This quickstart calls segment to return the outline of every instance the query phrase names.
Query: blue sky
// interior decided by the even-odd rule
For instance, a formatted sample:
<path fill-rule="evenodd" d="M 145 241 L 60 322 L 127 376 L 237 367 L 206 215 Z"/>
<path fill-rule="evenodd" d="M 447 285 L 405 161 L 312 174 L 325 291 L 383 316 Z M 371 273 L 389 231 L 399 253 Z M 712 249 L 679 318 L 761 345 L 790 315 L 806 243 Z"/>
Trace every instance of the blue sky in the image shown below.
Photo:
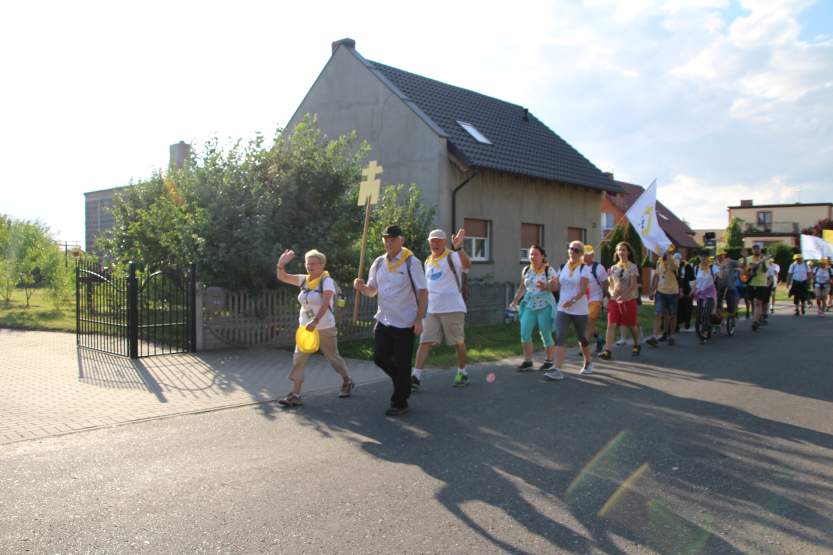
<path fill-rule="evenodd" d="M 45 222 L 59 239 L 83 241 L 83 193 L 139 180 L 167 163 L 168 146 L 180 140 L 198 143 L 212 137 L 249 138 L 259 131 L 269 135 L 288 120 L 329 57 L 331 41 L 350 36 L 357 41 L 357 50 L 367 58 L 523 105 L 602 169 L 620 179 L 645 185 L 658 178 L 658 198 L 697 228 L 725 226 L 726 207 L 749 197 L 758 202 L 833 202 L 833 3 L 828 0 L 637 0 L 531 1 L 509 5 L 504 2 L 422 2 L 417 10 L 386 2 L 313 2 L 302 5 L 255 2 L 164 2 L 151 0 L 142 3 L 84 2 L 5 3 L 0 10 L 0 152 L 5 172 L 0 212 Z"/>

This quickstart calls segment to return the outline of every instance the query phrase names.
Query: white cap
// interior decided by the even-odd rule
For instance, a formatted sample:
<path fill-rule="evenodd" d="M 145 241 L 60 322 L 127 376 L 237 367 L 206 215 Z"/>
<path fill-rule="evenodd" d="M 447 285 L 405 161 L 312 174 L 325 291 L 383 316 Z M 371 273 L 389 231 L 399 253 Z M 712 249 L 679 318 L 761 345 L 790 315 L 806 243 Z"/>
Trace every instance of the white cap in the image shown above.
<path fill-rule="evenodd" d="M 439 229 L 434 229 L 429 233 L 428 238 L 429 240 L 434 239 L 441 239 L 445 240 L 447 239 L 447 235 L 446 234 L 443 230 Z"/>

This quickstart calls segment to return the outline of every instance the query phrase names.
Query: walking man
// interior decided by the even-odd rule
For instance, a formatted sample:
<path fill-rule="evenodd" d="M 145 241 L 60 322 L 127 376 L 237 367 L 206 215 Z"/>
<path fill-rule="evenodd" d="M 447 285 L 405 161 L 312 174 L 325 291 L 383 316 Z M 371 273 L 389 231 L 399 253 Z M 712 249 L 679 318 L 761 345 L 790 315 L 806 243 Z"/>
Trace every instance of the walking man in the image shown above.
<path fill-rule="evenodd" d="M 469 377 L 466 370 L 466 350 L 464 334 L 466 307 L 462 292 L 464 274 L 472 265 L 462 246 L 465 238 L 465 230 L 461 229 L 451 238 L 452 250 L 447 249 L 447 235 L 442 229 L 434 229 L 428 236 L 431 254 L 424 264 L 428 295 L 428 307 L 411 377 L 411 388 L 418 391 L 421 386 L 421 378 L 422 370 L 432 347 L 440 342 L 444 336 L 446 344 L 455 348 L 458 362 L 458 368 L 453 381 L 453 387 L 466 387 L 469 383 Z"/>
<path fill-rule="evenodd" d="M 603 347 L 604 341 L 597 331 L 597 322 L 602 310 L 602 302 L 607 293 L 609 285 L 608 280 L 608 272 L 601 263 L 594 261 L 595 250 L 591 244 L 584 244 L 584 264 L 590 268 L 590 277 L 588 285 L 588 318 L 585 333 L 585 338 L 589 341 L 595 341 L 596 345 L 595 353 L 600 353 Z"/>
<path fill-rule="evenodd" d="M 657 337 L 661 329 L 667 338 L 668 346 L 675 345 L 673 334 L 676 329 L 676 322 L 680 290 L 677 278 L 678 265 L 673 257 L 669 248 L 657 263 L 656 271 L 651 281 L 651 294 L 654 298 L 655 304 L 655 315 L 653 329 L 653 335 L 645 341 L 654 348 L 658 346 Z"/>
<path fill-rule="evenodd" d="M 789 295 L 793 297 L 795 309 L 794 315 L 796 316 L 805 314 L 805 305 L 807 301 L 808 287 L 808 277 L 809 271 L 806 262 L 804 262 L 802 255 L 799 253 L 793 255 L 793 261 L 788 270 L 787 279 L 787 283 L 789 290 Z"/>
<path fill-rule="evenodd" d="M 370 268 L 367 283 L 361 278 L 354 280 L 354 289 L 368 297 L 378 296 L 378 308 L 375 318 L 377 322 L 374 331 L 374 363 L 392 379 L 394 389 L 390 401 L 390 408 L 384 413 L 388 416 L 399 416 L 408 411 L 408 401 L 411 392 L 410 373 L 415 336 L 422 333 L 422 323 L 427 307 L 427 292 L 425 276 L 421 263 L 404 244 L 405 239 L 399 225 L 390 225 L 382 232 L 385 254 L 375 259 Z"/>

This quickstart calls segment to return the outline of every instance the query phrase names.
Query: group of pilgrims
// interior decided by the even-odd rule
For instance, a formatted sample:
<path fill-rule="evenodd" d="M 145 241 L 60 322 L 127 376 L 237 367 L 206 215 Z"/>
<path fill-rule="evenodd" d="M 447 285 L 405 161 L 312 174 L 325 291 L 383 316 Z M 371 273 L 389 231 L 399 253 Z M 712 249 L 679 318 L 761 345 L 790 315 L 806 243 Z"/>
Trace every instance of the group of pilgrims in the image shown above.
<path fill-rule="evenodd" d="M 642 317 L 652 319 L 652 333 L 643 342 L 653 348 L 664 342 L 671 347 L 681 329 L 689 329 L 694 305 L 719 318 L 723 313 L 735 318 L 740 300 L 744 301 L 753 332 L 767 325 L 767 314 L 773 311 L 780 268 L 756 243 L 750 253 L 742 250 L 738 259 L 727 256 L 726 249 L 718 248 L 713 258 L 705 248 L 697 252 L 697 260 L 687 262 L 672 246 L 660 256 L 646 288 L 631 244 L 618 242 L 610 269 L 595 260 L 594 246 L 573 240 L 567 247 L 566 262 L 557 268 L 549 264 L 546 251 L 539 245 L 529 245 L 529 264 L 522 269 L 519 284 L 506 313 L 518 318 L 523 359 L 516 369 L 520 372 L 540 371 L 548 382 L 562 380 L 569 332 L 574 332 L 582 360 L 580 374 L 593 374 L 593 356 L 608 361 L 613 359 L 614 345 L 624 344 L 629 334 L 632 357 L 641 355 L 643 341 L 639 315 L 643 294 L 655 302 L 653 314 Z M 388 225 L 381 236 L 385 252 L 371 263 L 367 279 L 357 278 L 352 285 L 357 293 L 378 299 L 373 336 L 373 362 L 392 379 L 393 389 L 386 415 L 393 418 L 408 412 L 411 392 L 421 390 L 423 369 L 433 346 L 444 342 L 456 350 L 457 366 L 452 385 L 461 388 L 471 383 L 466 366 L 465 321 L 466 313 L 465 276 L 472 264 L 464 248 L 466 234 L 463 228 L 449 238 L 441 228 L 431 231 L 427 238 L 431 253 L 423 263 L 404 244 L 406 240 L 399 225 Z M 277 280 L 299 288 L 299 330 L 317 334 L 317 347 L 342 379 L 338 397 L 350 398 L 355 385 L 338 350 L 335 304 L 338 287 L 326 269 L 326 255 L 316 249 L 304 253 L 305 273 L 291 274 L 285 270 L 297 254 L 286 249 L 277 261 Z M 829 309 L 832 272 L 830 258 L 807 264 L 798 253 L 788 269 L 786 282 L 798 316 L 805 313 L 811 297 L 815 299 L 820 317 Z M 309 352 L 296 347 L 289 377 L 293 390 L 278 401 L 282 406 L 297 407 L 303 404 L 301 393 Z M 544 348 L 544 360 L 539 366 L 534 362 L 533 332 L 537 330 Z M 607 326 L 603 336 L 596 327 L 605 310 Z M 704 344 L 711 335 L 699 338 Z"/>

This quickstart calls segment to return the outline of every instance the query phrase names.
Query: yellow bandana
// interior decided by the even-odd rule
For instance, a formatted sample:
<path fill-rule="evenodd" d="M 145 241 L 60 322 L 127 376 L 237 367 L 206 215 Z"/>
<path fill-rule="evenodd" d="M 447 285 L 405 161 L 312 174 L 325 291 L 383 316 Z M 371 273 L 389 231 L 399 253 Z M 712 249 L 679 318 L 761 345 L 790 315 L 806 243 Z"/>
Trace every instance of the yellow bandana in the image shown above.
<path fill-rule="evenodd" d="M 325 270 L 319 277 L 315 279 L 311 279 L 309 275 L 307 275 L 306 282 L 307 289 L 313 290 L 317 288 L 320 282 L 324 278 L 329 277 L 329 273 Z"/>
<path fill-rule="evenodd" d="M 579 267 L 581 263 L 580 259 L 574 263 L 572 262 L 568 262 L 568 267 L 569 277 L 572 277 L 575 270 L 575 269 Z"/>
<path fill-rule="evenodd" d="M 427 261 L 433 265 L 436 270 L 439 270 L 441 260 L 450 254 L 450 249 L 445 249 L 443 253 L 436 257 L 435 257 L 433 253 L 428 257 Z"/>
<path fill-rule="evenodd" d="M 403 247 L 401 250 L 401 258 L 391 263 L 386 254 L 385 261 L 389 272 L 395 272 L 405 263 L 407 259 L 414 254 L 407 248 Z"/>

